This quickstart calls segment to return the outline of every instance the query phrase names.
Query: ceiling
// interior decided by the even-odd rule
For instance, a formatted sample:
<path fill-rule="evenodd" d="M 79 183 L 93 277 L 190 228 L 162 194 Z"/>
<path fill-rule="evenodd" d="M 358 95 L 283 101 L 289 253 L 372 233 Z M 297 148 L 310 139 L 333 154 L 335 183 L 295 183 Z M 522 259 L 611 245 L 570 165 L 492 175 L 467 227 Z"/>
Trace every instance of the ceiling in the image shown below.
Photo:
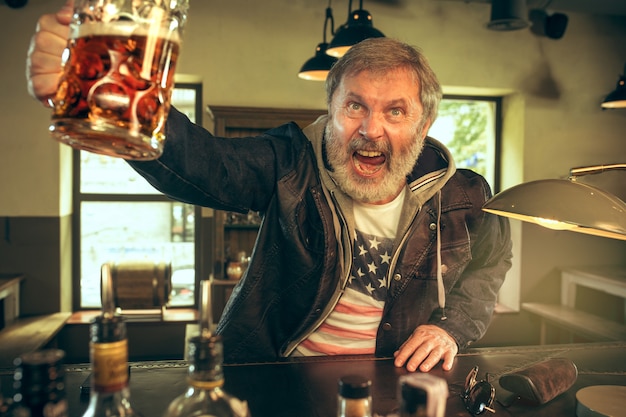
<path fill-rule="evenodd" d="M 626 16 L 626 0 L 527 0 L 528 9 L 544 9 L 549 11 L 568 12 L 576 12 L 592 14 L 612 15 L 621 16 Z M 493 0 L 442 0 L 445 1 L 455 1 L 467 3 L 491 3 Z"/>

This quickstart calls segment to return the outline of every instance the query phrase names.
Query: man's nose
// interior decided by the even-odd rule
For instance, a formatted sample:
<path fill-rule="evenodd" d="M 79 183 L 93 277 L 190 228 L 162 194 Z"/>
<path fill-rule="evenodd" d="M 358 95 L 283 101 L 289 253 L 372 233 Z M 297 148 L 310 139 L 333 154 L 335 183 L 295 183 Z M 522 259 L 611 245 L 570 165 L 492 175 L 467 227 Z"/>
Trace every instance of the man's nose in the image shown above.
<path fill-rule="evenodd" d="M 379 139 L 383 137 L 384 127 L 384 118 L 382 114 L 375 112 L 370 112 L 367 116 L 363 118 L 360 126 L 359 133 L 370 140 L 374 140 Z"/>

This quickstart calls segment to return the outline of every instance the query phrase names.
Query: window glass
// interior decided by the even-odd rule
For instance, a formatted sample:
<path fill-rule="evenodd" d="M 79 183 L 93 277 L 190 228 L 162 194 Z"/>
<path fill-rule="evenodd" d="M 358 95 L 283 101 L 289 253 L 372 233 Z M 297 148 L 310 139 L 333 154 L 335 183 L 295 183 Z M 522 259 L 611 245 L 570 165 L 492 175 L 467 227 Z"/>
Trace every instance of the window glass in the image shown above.
<path fill-rule="evenodd" d="M 81 193 L 102 194 L 161 194 L 156 190 L 150 184 L 126 163 L 123 159 L 110 157 L 88 152 L 80 152 L 81 164 Z"/>
<path fill-rule="evenodd" d="M 100 268 L 104 262 L 149 261 L 158 264 L 165 262 L 171 265 L 171 281 L 172 287 L 169 306 L 190 306 L 194 304 L 195 273 L 195 207 L 188 204 L 170 201 L 155 189 L 122 159 L 104 156 L 88 152 L 81 151 L 76 153 L 80 157 L 77 200 L 75 205 L 78 222 L 79 235 L 75 255 L 79 260 L 80 308 L 100 308 Z M 198 88 L 176 87 L 173 92 L 172 103 L 195 122 L 199 105 L 196 100 L 200 100 Z"/>
<path fill-rule="evenodd" d="M 81 240 L 80 244 L 81 260 L 81 279 L 82 307 L 100 307 L 100 266 L 106 262 L 119 263 L 129 261 L 150 261 L 156 264 L 163 262 L 169 263 L 177 280 L 172 279 L 171 305 L 182 305 L 193 304 L 193 279 L 187 271 L 194 271 L 194 206 L 176 202 L 82 202 L 81 207 Z"/>
<path fill-rule="evenodd" d="M 443 143 L 449 148 L 455 161 L 457 168 L 468 168 L 484 176 L 495 193 L 497 169 L 496 160 L 496 102 L 492 100 L 460 99 L 444 99 L 440 105 L 437 119 L 429 131 L 429 135 Z"/>

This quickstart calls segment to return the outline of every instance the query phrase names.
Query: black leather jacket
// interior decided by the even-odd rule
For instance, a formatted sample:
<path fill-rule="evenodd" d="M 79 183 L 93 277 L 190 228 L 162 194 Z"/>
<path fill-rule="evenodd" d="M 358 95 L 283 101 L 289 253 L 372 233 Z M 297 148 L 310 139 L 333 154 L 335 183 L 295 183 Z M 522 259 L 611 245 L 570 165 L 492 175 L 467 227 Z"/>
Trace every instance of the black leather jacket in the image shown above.
<path fill-rule="evenodd" d="M 260 211 L 263 217 L 252 259 L 245 275 L 236 286 L 216 329 L 223 336 L 226 363 L 271 360 L 291 354 L 299 342 L 318 326 L 331 310 L 342 293 L 352 257 L 350 234 L 353 226 L 351 202 L 334 184 L 324 163 L 321 139 L 325 120 L 320 120 L 303 131 L 294 124 L 286 124 L 255 138 L 215 138 L 172 108 L 167 124 L 167 141 L 163 156 L 155 161 L 131 163 L 158 190 L 175 199 L 203 206 L 234 211 Z M 510 266 L 511 246 L 508 220 L 481 211 L 481 207 L 490 194 L 489 186 L 482 177 L 468 170 L 455 170 L 451 157 L 443 146 L 429 138 L 408 182 L 410 190 L 400 222 L 395 252 L 390 268 L 391 283 L 377 335 L 376 352 L 377 356 L 390 356 L 408 338 L 418 325 L 428 323 L 439 325 L 453 336 L 461 349 L 483 336 L 490 321 L 498 291 Z M 441 232 L 441 267 L 446 296 L 445 321 L 438 303 L 436 245 L 437 229 Z"/>

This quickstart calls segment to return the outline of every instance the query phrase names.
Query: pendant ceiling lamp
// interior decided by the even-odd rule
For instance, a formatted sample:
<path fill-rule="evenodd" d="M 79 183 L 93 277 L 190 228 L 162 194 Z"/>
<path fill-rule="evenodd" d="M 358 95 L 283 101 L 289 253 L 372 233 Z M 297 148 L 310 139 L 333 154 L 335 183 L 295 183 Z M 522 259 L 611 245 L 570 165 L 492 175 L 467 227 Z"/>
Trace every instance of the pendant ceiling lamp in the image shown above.
<path fill-rule="evenodd" d="M 626 108 L 626 63 L 625 65 L 623 74 L 619 77 L 616 88 L 614 91 L 607 95 L 601 105 L 602 108 L 609 109 L 622 108 Z"/>
<path fill-rule="evenodd" d="M 354 45 L 368 38 L 382 37 L 386 36 L 382 32 L 374 28 L 371 15 L 368 11 L 363 9 L 363 0 L 359 1 L 359 9 L 355 11 L 352 10 L 352 0 L 349 0 L 348 18 L 346 23 L 340 27 L 327 48 L 327 54 L 338 58 L 342 56 Z"/>
<path fill-rule="evenodd" d="M 491 11 L 491 18 L 487 25 L 487 29 L 498 31 L 509 31 L 522 29 L 529 26 L 528 15 L 526 0 L 492 0 Z"/>
<path fill-rule="evenodd" d="M 297 76 L 306 80 L 323 81 L 325 80 L 330 69 L 337 60 L 338 59 L 327 54 L 328 43 L 326 41 L 326 34 L 329 21 L 331 25 L 331 34 L 334 34 L 334 20 L 329 0 L 329 5 L 326 9 L 326 15 L 323 30 L 323 42 L 317 45 L 315 55 L 304 63 Z"/>
<path fill-rule="evenodd" d="M 596 187 L 575 181 L 581 176 L 619 169 L 626 170 L 626 163 L 575 168 L 570 169 L 570 177 L 564 180 L 556 179 L 539 180 L 520 184 L 498 193 L 484 204 L 483 210 L 498 215 L 533 223 L 556 230 L 565 230 L 622 240 L 626 240 L 626 203 L 616 196 Z"/>

